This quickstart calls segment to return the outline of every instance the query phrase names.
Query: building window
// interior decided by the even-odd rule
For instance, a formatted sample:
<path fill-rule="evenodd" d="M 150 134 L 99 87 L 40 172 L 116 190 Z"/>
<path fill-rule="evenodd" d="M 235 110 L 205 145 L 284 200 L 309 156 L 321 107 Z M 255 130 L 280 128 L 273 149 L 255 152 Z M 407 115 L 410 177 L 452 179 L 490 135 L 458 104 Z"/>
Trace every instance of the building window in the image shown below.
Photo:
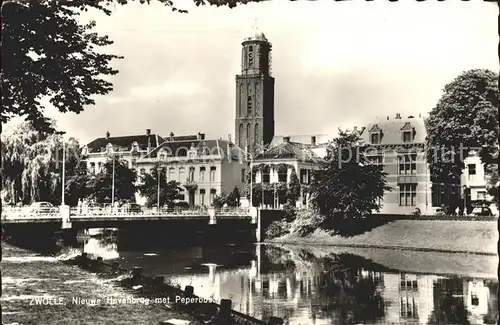
<path fill-rule="evenodd" d="M 246 141 L 245 146 L 249 145 L 251 142 L 251 125 L 249 122 L 247 125 L 246 135 L 247 143 Z"/>
<path fill-rule="evenodd" d="M 200 189 L 200 205 L 202 205 L 202 207 L 205 203 L 205 189 Z"/>
<path fill-rule="evenodd" d="M 194 175 L 195 169 L 194 167 L 190 167 L 189 170 L 189 172 L 188 177 L 189 181 L 194 181 Z"/>
<path fill-rule="evenodd" d="M 412 137 L 412 132 L 410 131 L 404 131 L 403 134 L 403 142 L 406 143 L 411 142 L 413 140 Z"/>
<path fill-rule="evenodd" d="M 244 135 L 244 128 L 243 124 L 240 124 L 239 129 L 239 136 L 238 138 L 239 142 L 238 144 L 240 148 L 243 148 L 244 146 L 244 140 L 245 136 Z"/>
<path fill-rule="evenodd" d="M 486 191 L 478 191 L 477 194 L 477 199 L 480 200 L 486 200 Z"/>
<path fill-rule="evenodd" d="M 416 204 L 416 197 L 417 191 L 416 193 L 417 184 L 400 184 L 399 187 L 399 205 L 402 206 L 415 206 Z"/>
<path fill-rule="evenodd" d="M 246 169 L 243 168 L 241 171 L 241 182 L 243 182 L 243 184 L 246 180 Z"/>
<path fill-rule="evenodd" d="M 168 181 L 171 181 L 175 179 L 174 175 L 175 173 L 175 168 L 171 167 L 170 169 L 169 167 Z"/>
<path fill-rule="evenodd" d="M 185 177 L 185 169 L 184 167 L 180 167 L 179 170 L 179 180 L 182 182 L 184 182 L 186 178 Z"/>
<path fill-rule="evenodd" d="M 399 174 L 401 175 L 412 174 L 416 174 L 416 154 L 404 154 L 406 155 L 402 155 L 398 156 Z"/>
<path fill-rule="evenodd" d="M 471 305 L 474 306 L 479 306 L 479 297 L 474 293 L 472 293 L 471 296 Z"/>
<path fill-rule="evenodd" d="M 216 194 L 216 189 L 211 189 L 210 192 L 210 197 L 212 203 L 214 198 L 215 198 Z"/>
<path fill-rule="evenodd" d="M 102 162 L 98 162 L 97 165 L 97 169 L 99 173 L 103 172 L 103 166 Z"/>
<path fill-rule="evenodd" d="M 270 170 L 269 166 L 265 166 L 262 170 L 261 172 L 262 174 L 262 183 L 266 184 L 270 183 Z"/>
<path fill-rule="evenodd" d="M 470 180 L 474 180 L 477 171 L 476 170 L 476 164 L 469 164 L 467 165 L 468 169 L 468 179 Z"/>
<path fill-rule="evenodd" d="M 160 160 L 165 160 L 166 158 L 166 154 L 163 150 L 159 152 L 158 157 Z"/>
<path fill-rule="evenodd" d="M 381 155 L 375 155 L 373 156 L 367 156 L 367 159 L 370 164 L 378 165 L 382 165 L 383 163 L 383 156 Z"/>
<path fill-rule="evenodd" d="M 141 168 L 140 170 L 140 174 L 143 175 L 146 173 L 145 168 Z"/>
<path fill-rule="evenodd" d="M 90 164 L 90 169 L 91 173 L 95 173 L 95 164 L 96 163 L 92 162 Z"/>
<path fill-rule="evenodd" d="M 378 133 L 372 133 L 371 136 L 371 143 L 374 144 L 379 144 L 380 142 L 380 134 Z"/>
<path fill-rule="evenodd" d="M 300 182 L 303 184 L 309 184 L 310 182 L 309 175 L 310 171 L 306 169 L 300 169 Z"/>
<path fill-rule="evenodd" d="M 216 168 L 217 167 L 214 166 L 210 167 L 210 181 L 213 182 L 215 181 L 216 169 Z"/>
<path fill-rule="evenodd" d="M 278 182 L 287 182 L 287 168 L 285 167 L 280 167 L 278 170 Z"/>
<path fill-rule="evenodd" d="M 254 145 L 257 146 L 259 142 L 259 125 L 257 122 L 254 127 Z"/>
<path fill-rule="evenodd" d="M 205 176 L 205 172 L 206 168 L 204 167 L 200 167 L 200 181 L 203 182 L 204 182 Z"/>
<path fill-rule="evenodd" d="M 247 96 L 247 116 L 252 116 L 252 96 Z"/>

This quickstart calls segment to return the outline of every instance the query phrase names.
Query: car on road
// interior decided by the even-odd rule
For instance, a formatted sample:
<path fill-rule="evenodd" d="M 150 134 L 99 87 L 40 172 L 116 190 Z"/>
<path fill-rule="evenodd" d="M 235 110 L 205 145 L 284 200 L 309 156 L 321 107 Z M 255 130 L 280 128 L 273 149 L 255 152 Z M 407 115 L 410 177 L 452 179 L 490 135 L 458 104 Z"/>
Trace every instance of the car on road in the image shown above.
<path fill-rule="evenodd" d="M 126 203 L 119 207 L 123 210 L 122 211 L 130 213 L 140 213 L 143 211 L 142 206 L 136 203 Z"/>
<path fill-rule="evenodd" d="M 493 214 L 490 208 L 486 207 L 477 207 L 473 209 L 471 214 L 474 216 L 493 216 Z"/>
<path fill-rule="evenodd" d="M 49 202 L 36 202 L 32 204 L 31 204 L 29 208 L 29 212 L 31 213 L 35 213 L 46 214 L 54 212 L 57 209 Z"/>

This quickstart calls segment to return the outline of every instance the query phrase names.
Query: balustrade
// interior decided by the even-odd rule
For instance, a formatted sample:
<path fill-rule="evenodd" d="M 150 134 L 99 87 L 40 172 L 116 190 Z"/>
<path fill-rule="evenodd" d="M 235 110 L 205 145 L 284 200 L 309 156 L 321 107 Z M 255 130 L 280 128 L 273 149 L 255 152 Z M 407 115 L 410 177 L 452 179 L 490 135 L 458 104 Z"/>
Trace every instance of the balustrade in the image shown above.
<path fill-rule="evenodd" d="M 177 208 L 170 209 L 166 208 L 133 209 L 107 206 L 105 207 L 83 207 L 71 207 L 69 212 L 71 217 L 86 218 L 112 217 L 153 216 L 209 216 L 208 208 L 185 209 Z M 26 219 L 30 218 L 37 219 L 44 219 L 61 218 L 61 212 L 59 207 L 39 209 L 39 210 L 28 207 L 6 207 L 2 212 L 2 219 L 7 220 Z M 250 209 L 238 207 L 227 207 L 225 208 L 215 209 L 215 216 L 221 216 L 246 217 L 250 216 Z"/>

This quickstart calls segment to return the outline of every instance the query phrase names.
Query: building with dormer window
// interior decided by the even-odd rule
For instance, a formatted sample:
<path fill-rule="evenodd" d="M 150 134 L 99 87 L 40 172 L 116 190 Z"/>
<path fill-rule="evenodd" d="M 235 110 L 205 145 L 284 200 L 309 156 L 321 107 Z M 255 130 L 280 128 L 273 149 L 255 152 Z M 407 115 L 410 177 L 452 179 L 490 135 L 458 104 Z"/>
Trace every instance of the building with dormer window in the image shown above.
<path fill-rule="evenodd" d="M 394 119 L 383 120 L 368 124 L 360 133 L 363 140 L 369 146 L 365 154 L 368 160 L 376 164 L 382 164 L 387 175 L 387 183 L 393 190 L 385 193 L 381 205 L 381 213 L 394 214 L 411 214 L 418 207 L 423 214 L 434 212 L 432 194 L 432 186 L 429 169 L 426 160 L 425 151 L 426 127 L 424 118 L 411 116 L 403 119 L 399 113 Z"/>
<path fill-rule="evenodd" d="M 167 182 L 175 181 L 180 183 L 182 200 L 186 202 L 191 206 L 210 206 L 214 198 L 224 192 L 231 192 L 236 186 L 241 193 L 244 189 L 247 164 L 244 151 L 230 141 L 221 139 L 205 139 L 205 135 L 201 133 L 195 136 L 176 137 L 172 134 L 149 153 L 137 159 L 134 163 L 134 167 L 139 169 L 145 173 L 151 172 L 157 163 L 165 172 Z M 141 204 L 143 200 L 138 196 L 137 201 Z"/>
<path fill-rule="evenodd" d="M 85 162 L 89 171 L 93 173 L 97 173 L 101 171 L 105 163 L 115 155 L 128 162 L 128 168 L 133 168 L 135 161 L 140 157 L 145 155 L 157 147 L 159 143 L 163 142 L 163 138 L 156 134 L 152 134 L 150 129 L 147 129 L 145 135 L 120 136 L 112 137 L 108 131 L 105 136 L 106 137 L 98 138 L 89 143 L 82 148 L 82 154 L 85 158 Z"/>

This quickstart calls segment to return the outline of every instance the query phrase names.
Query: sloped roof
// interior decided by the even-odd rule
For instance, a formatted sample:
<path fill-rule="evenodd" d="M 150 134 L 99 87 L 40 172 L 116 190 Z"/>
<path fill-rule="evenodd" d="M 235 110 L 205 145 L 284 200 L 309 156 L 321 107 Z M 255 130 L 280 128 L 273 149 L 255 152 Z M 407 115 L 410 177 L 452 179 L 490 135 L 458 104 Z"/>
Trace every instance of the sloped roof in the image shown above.
<path fill-rule="evenodd" d="M 413 118 L 407 118 L 384 120 L 369 123 L 360 135 L 366 143 L 370 144 L 370 131 L 378 129 L 382 132 L 382 136 L 380 140 L 380 145 L 392 145 L 403 144 L 401 135 L 402 129 L 409 130 L 413 129 L 414 133 L 414 138 L 412 143 L 424 143 L 427 135 L 425 118 L 421 117 L 415 117 Z"/>
<path fill-rule="evenodd" d="M 244 152 L 234 144 L 226 140 L 220 139 L 212 139 L 180 140 L 175 140 L 175 136 L 173 141 L 169 140 L 165 141 L 143 158 L 156 158 L 161 151 L 165 152 L 170 157 L 185 157 L 190 149 L 195 149 L 198 155 L 222 155 L 226 157 L 229 153 L 232 159 L 237 160 L 241 159 L 244 155 Z"/>
<path fill-rule="evenodd" d="M 148 136 L 146 134 L 142 135 L 122 136 L 117 137 L 113 137 L 105 138 L 107 137 L 98 138 L 87 144 L 88 151 L 89 153 L 104 152 L 106 151 L 106 147 L 109 143 L 113 145 L 113 150 L 118 151 L 131 151 L 133 142 L 137 142 L 140 150 L 146 150 L 148 145 Z M 150 140 L 151 148 L 155 148 L 158 144 L 164 141 L 163 138 L 155 134 L 149 135 Z"/>
<path fill-rule="evenodd" d="M 314 134 L 310 135 L 289 135 L 291 136 L 275 135 L 273 138 L 271 142 L 270 147 L 274 147 L 282 143 L 285 137 L 289 137 L 291 142 L 303 144 L 311 144 L 311 139 L 313 136 L 316 137 L 316 143 L 317 145 L 326 144 L 334 138 L 334 136 L 333 135 L 323 134 Z"/>
<path fill-rule="evenodd" d="M 273 147 L 267 150 L 263 153 L 256 156 L 255 160 L 280 159 L 298 159 L 296 160 L 311 162 L 321 160 L 321 157 L 311 150 L 310 145 L 289 141 L 291 142 L 284 142 Z"/>

